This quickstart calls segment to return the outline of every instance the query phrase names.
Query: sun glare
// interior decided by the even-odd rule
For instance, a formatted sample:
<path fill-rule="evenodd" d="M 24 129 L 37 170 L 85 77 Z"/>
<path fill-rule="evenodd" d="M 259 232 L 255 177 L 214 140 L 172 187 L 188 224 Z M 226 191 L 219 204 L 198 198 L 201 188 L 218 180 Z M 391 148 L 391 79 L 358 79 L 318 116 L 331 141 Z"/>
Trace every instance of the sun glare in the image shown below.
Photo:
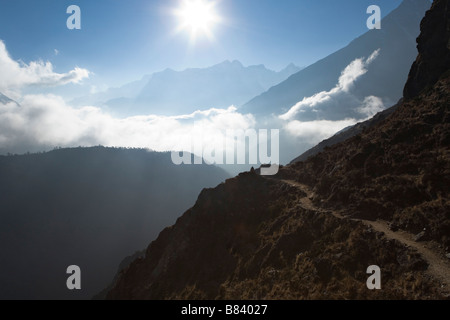
<path fill-rule="evenodd" d="M 175 10 L 175 15 L 178 16 L 180 24 L 178 30 L 179 31 L 188 31 L 193 42 L 198 36 L 206 36 L 210 39 L 214 38 L 212 31 L 214 25 L 218 23 L 220 19 L 215 10 L 216 2 L 211 0 L 183 0 L 179 8 Z"/>

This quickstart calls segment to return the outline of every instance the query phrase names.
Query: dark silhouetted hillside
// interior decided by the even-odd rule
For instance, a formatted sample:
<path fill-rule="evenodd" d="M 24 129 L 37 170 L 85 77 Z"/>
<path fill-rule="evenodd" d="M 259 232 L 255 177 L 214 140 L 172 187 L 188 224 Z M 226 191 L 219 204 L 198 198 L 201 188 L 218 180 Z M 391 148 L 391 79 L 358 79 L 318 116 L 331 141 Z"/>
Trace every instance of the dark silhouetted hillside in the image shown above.
<path fill-rule="evenodd" d="M 450 68 L 450 44 L 448 40 L 450 35 L 450 29 L 448 25 L 448 9 L 449 3 L 444 0 L 435 5 L 440 6 L 439 10 L 435 10 L 429 14 L 428 19 L 424 20 L 421 26 L 422 32 L 417 40 L 418 46 L 419 54 L 410 71 L 407 83 L 404 89 L 404 98 L 412 98 L 418 95 L 424 89 L 428 86 L 432 86 L 442 75 L 442 70 L 446 70 Z"/>
<path fill-rule="evenodd" d="M 170 153 L 157 153 L 144 150 L 132 150 L 97 147 L 87 148 L 61 149 L 46 153 L 15 156 L 0 156 L 0 252 L 1 257 L 0 272 L 0 299 L 11 298 L 39 299 L 46 298 L 90 298 L 108 285 L 123 257 L 145 247 L 165 227 L 174 223 L 179 214 L 194 204 L 197 195 L 204 187 L 216 185 L 228 177 L 222 169 L 205 165 L 177 166 L 172 164 Z M 70 265 L 79 265 L 82 271 L 82 292 L 69 292 L 66 287 L 66 268 Z"/>

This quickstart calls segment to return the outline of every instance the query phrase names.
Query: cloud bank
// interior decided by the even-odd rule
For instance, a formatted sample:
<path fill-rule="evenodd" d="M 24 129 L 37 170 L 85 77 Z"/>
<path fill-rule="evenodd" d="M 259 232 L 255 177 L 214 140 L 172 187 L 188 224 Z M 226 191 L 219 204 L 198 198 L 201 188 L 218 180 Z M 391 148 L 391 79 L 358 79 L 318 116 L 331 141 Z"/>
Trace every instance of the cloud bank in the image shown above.
<path fill-rule="evenodd" d="M 148 115 L 125 118 L 115 118 L 99 108 L 93 107 L 74 108 L 70 106 L 60 97 L 52 95 L 26 95 L 20 102 L 20 107 L 14 103 L 0 104 L 0 148 L 3 152 L 20 153 L 28 151 L 39 151 L 57 147 L 89 146 L 102 145 L 106 146 L 147 148 L 157 151 L 184 150 L 191 151 L 192 139 L 202 139 L 205 143 L 215 140 L 217 135 L 224 132 L 228 129 L 244 129 L 252 128 L 255 124 L 255 119 L 250 115 L 237 114 L 235 106 L 227 109 L 212 109 L 204 111 L 198 111 L 188 115 L 169 117 Z M 201 136 L 192 138 L 194 127 L 201 127 Z"/>
<path fill-rule="evenodd" d="M 322 91 L 310 97 L 306 97 L 301 101 L 291 107 L 289 111 L 279 116 L 281 120 L 290 121 L 295 119 L 300 120 L 341 120 L 346 117 L 365 116 L 368 112 L 364 109 L 358 110 L 365 103 L 350 92 L 357 80 L 367 72 L 369 65 L 379 56 L 380 48 L 371 54 L 367 59 L 360 58 L 353 61 L 343 70 L 336 86 L 329 91 Z"/>
<path fill-rule="evenodd" d="M 362 99 L 356 96 L 352 91 L 357 81 L 367 72 L 370 65 L 379 55 L 380 48 L 371 54 L 367 59 L 363 58 L 356 59 L 349 64 L 342 72 L 335 87 L 329 91 L 322 91 L 310 97 L 306 97 L 292 107 L 278 118 L 285 122 L 283 126 L 286 132 L 297 139 L 315 144 L 331 136 L 337 132 L 360 121 L 373 117 L 377 113 L 385 109 L 382 99 L 375 96 L 369 96 Z"/>

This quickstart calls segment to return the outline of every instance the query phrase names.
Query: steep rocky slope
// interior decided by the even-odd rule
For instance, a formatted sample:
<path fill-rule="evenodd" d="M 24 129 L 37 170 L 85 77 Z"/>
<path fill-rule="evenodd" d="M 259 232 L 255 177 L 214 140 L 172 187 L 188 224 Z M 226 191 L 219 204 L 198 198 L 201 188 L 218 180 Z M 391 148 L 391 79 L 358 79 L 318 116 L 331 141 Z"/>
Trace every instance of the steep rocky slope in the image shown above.
<path fill-rule="evenodd" d="M 393 221 L 403 228 L 414 233 L 427 229 L 426 236 L 440 242 L 446 247 L 450 245 L 450 204 L 448 200 L 450 181 L 449 145 L 450 141 L 450 79 L 450 13 L 449 1 L 434 1 L 433 10 L 428 12 L 421 25 L 423 31 L 418 40 L 419 55 L 411 70 L 405 89 L 405 99 L 391 117 L 344 143 L 333 146 L 324 152 L 304 163 L 298 163 L 289 168 L 298 174 L 297 178 L 313 186 L 320 201 L 334 208 L 344 208 L 352 215 L 374 219 L 381 218 Z M 420 96 L 413 90 L 422 90 Z"/>
<path fill-rule="evenodd" d="M 414 233 L 427 229 L 427 237 L 437 240 L 445 247 L 450 245 L 450 205 L 449 201 L 450 171 L 449 155 L 450 129 L 450 111 L 448 107 L 450 80 L 447 76 L 418 98 L 403 103 L 393 115 L 382 123 L 343 143 L 331 147 L 306 162 L 297 163 L 288 168 L 290 176 L 313 187 L 316 194 L 316 201 L 329 208 L 345 210 L 345 214 L 354 217 L 370 219 L 380 218 L 394 221 L 401 228 Z"/>
<path fill-rule="evenodd" d="M 450 138 L 450 73 L 448 64 L 441 64 L 438 72 L 424 82 L 420 74 L 421 68 L 412 69 L 406 88 L 422 88 L 420 95 L 409 94 L 392 115 L 353 138 L 328 148 L 307 160 L 284 167 L 275 178 L 260 177 L 255 171 L 242 174 L 213 189 L 203 190 L 194 207 L 184 214 L 173 227 L 164 230 L 148 248 L 145 255 L 136 260 L 123 270 L 108 295 L 109 299 L 385 299 L 431 299 L 448 298 L 450 290 L 450 265 L 445 250 L 450 244 Z M 422 23 L 422 35 L 430 34 L 445 38 L 435 50 L 445 56 L 431 58 L 444 60 L 448 52 L 449 0 L 436 0 Z M 371 265 L 379 265 L 382 273 L 382 290 L 368 291 L 366 268 Z M 420 36 L 419 41 L 420 65 L 434 65 L 424 53 L 435 45 L 434 37 Z"/>
<path fill-rule="evenodd" d="M 434 10 L 427 12 L 427 19 L 422 20 L 421 27 L 422 31 L 418 39 L 418 46 L 419 54 L 411 69 L 404 91 L 404 98 L 411 98 L 417 95 L 426 87 L 434 84 L 440 77 L 443 70 L 448 70 L 450 63 L 450 43 L 449 39 L 450 35 L 449 18 L 449 1 L 440 1 L 435 4 Z"/>
<path fill-rule="evenodd" d="M 439 285 L 423 272 L 428 264 L 414 251 L 397 242 L 384 238 L 382 234 L 356 221 L 343 220 L 326 211 L 318 211 L 305 208 L 301 200 L 306 195 L 293 186 L 282 181 L 265 179 L 255 174 L 246 173 L 215 189 L 203 191 L 194 207 L 185 214 L 174 226 L 163 231 L 155 242 L 147 249 L 146 256 L 135 261 L 121 275 L 113 290 L 107 296 L 111 299 L 312 299 L 333 298 L 337 299 L 392 298 L 440 298 Z M 383 290 L 374 292 L 366 289 L 366 268 L 374 263 L 383 267 Z"/>

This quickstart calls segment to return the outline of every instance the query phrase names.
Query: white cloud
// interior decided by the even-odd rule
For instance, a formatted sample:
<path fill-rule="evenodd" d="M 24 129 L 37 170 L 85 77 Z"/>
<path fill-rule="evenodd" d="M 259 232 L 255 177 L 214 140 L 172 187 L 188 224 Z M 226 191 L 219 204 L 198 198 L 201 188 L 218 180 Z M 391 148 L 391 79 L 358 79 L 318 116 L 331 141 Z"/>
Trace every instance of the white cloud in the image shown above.
<path fill-rule="evenodd" d="M 22 153 L 28 151 L 40 151 L 59 146 L 63 147 L 104 145 L 109 146 L 146 148 L 158 151 L 181 150 L 191 151 L 192 139 L 201 139 L 205 144 L 215 140 L 218 135 L 223 135 L 227 129 L 244 129 L 252 128 L 255 124 L 254 116 L 237 113 L 236 108 L 232 107 L 225 109 L 212 109 L 204 111 L 198 111 L 191 114 L 169 117 L 149 115 L 124 118 L 116 118 L 96 107 L 71 108 L 61 97 L 51 95 L 26 95 L 20 102 L 20 106 L 10 103 L 6 105 L 0 104 L 0 151 L 5 152 Z M 202 128 L 200 136 L 193 136 L 194 125 Z"/>
<path fill-rule="evenodd" d="M 377 113 L 385 109 L 382 99 L 375 96 L 370 96 L 360 99 L 352 93 L 352 89 L 360 77 L 367 73 L 369 65 L 378 57 L 380 50 L 378 49 L 371 54 L 367 59 L 362 58 L 354 60 L 343 70 L 336 86 L 329 91 L 322 91 L 310 97 L 306 97 L 295 105 L 287 112 L 278 118 L 285 121 L 283 127 L 289 135 L 299 141 L 306 142 L 313 145 L 333 135 L 337 132 L 360 121 L 365 120 L 373 116 Z"/>
<path fill-rule="evenodd" d="M 21 62 L 14 61 L 10 56 L 3 41 L 0 40 L 0 91 L 7 93 L 11 91 L 19 89 L 26 86 L 51 86 L 64 85 L 70 83 L 78 83 L 82 80 L 89 77 L 89 72 L 88 70 L 77 67 L 66 73 L 54 73 L 52 64 L 49 62 L 37 61 L 33 61 L 28 64 Z"/>
<path fill-rule="evenodd" d="M 297 115 L 302 117 L 329 119 L 338 116 L 346 118 L 349 113 L 353 112 L 362 105 L 362 102 L 350 92 L 357 80 L 368 71 L 368 66 L 379 56 L 380 48 L 372 53 L 370 57 L 366 59 L 360 58 L 353 61 L 343 70 L 336 86 L 329 91 L 322 91 L 310 97 L 306 97 L 301 101 L 296 104 L 287 112 L 278 118 L 287 121 L 294 120 Z"/>
<path fill-rule="evenodd" d="M 55 56 L 59 55 L 59 50 L 58 49 L 54 49 L 54 52 Z"/>
<path fill-rule="evenodd" d="M 353 119 L 346 119 L 338 121 L 323 120 L 302 122 L 297 120 L 292 121 L 285 125 L 285 129 L 288 133 L 296 138 L 299 138 L 311 144 L 316 144 L 321 141 L 333 135 L 339 131 L 345 128 L 353 125 L 357 123 L 357 120 Z"/>
<path fill-rule="evenodd" d="M 340 77 L 337 87 L 338 88 L 345 92 L 349 92 L 357 80 L 368 71 L 368 67 L 379 55 L 380 49 L 373 52 L 365 61 L 361 58 L 357 59 L 352 62 L 345 68 Z"/>
<path fill-rule="evenodd" d="M 365 117 L 370 118 L 372 117 L 376 114 L 384 110 L 386 108 L 385 107 L 382 100 L 378 97 L 374 96 L 369 96 L 364 99 L 363 104 L 360 108 L 357 109 L 360 114 L 367 116 Z"/>

